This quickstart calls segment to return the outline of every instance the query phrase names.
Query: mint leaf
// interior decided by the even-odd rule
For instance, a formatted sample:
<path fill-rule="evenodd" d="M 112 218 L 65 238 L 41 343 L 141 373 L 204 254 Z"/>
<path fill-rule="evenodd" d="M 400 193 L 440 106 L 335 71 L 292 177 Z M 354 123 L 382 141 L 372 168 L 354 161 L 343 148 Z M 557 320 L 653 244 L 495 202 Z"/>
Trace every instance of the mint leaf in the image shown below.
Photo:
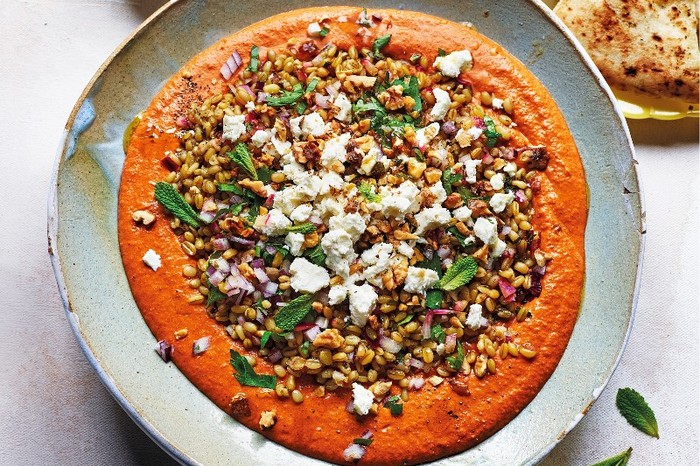
<path fill-rule="evenodd" d="M 305 251 L 304 255 L 308 260 L 316 265 L 322 266 L 325 264 L 326 256 L 322 248 L 320 243 L 312 248 Z"/>
<path fill-rule="evenodd" d="M 486 127 L 483 133 L 487 138 L 486 147 L 494 147 L 501 135 L 496 129 L 495 123 L 493 119 L 489 117 L 484 117 L 483 121 Z"/>
<path fill-rule="evenodd" d="M 272 335 L 272 332 L 268 331 L 265 331 L 262 336 L 260 340 L 260 347 L 261 349 L 264 348 Z"/>
<path fill-rule="evenodd" d="M 374 439 L 370 438 L 355 438 L 354 440 L 353 438 L 353 443 L 364 446 L 369 446 L 373 443 Z"/>
<path fill-rule="evenodd" d="M 631 446 L 628 450 L 619 454 L 604 460 L 596 463 L 591 466 L 626 466 L 633 450 L 632 450 Z"/>
<path fill-rule="evenodd" d="M 307 86 L 305 92 L 305 94 L 308 94 L 314 91 L 316 87 L 320 80 L 316 78 L 314 78 Z"/>
<path fill-rule="evenodd" d="M 452 357 L 446 357 L 446 361 L 451 368 L 456 371 L 460 371 L 463 364 L 464 358 L 464 353 L 463 348 L 461 342 L 458 341 L 456 347 L 457 345 L 457 355 Z"/>
<path fill-rule="evenodd" d="M 384 48 L 389 42 L 391 38 L 391 34 L 387 34 L 378 38 L 373 42 L 372 49 L 375 55 L 379 54 L 382 48 Z"/>
<path fill-rule="evenodd" d="M 219 301 L 226 299 L 227 295 L 221 292 L 216 286 L 210 285 L 206 305 L 208 307 L 214 304 Z"/>
<path fill-rule="evenodd" d="M 259 63 L 259 47 L 255 45 L 253 45 L 251 49 L 251 60 L 248 69 L 249 70 L 253 72 L 257 72 L 258 71 Z"/>
<path fill-rule="evenodd" d="M 402 414 L 403 410 L 403 404 L 399 395 L 395 395 L 388 398 L 384 403 L 384 407 L 388 408 L 393 416 L 398 416 Z"/>
<path fill-rule="evenodd" d="M 446 338 L 446 334 L 440 324 L 434 324 L 431 328 L 431 338 L 438 342 L 439 343 L 444 343 Z"/>
<path fill-rule="evenodd" d="M 365 197 L 370 203 L 377 203 L 381 201 L 381 196 L 375 193 L 373 185 L 367 182 L 362 182 L 358 188 L 359 193 Z"/>
<path fill-rule="evenodd" d="M 439 285 L 441 289 L 448 291 L 452 291 L 470 282 L 476 273 L 478 266 L 476 260 L 471 257 L 465 257 L 452 264 L 445 274 L 440 280 Z"/>
<path fill-rule="evenodd" d="M 404 325 L 408 323 L 413 319 L 414 315 L 413 314 L 409 314 L 396 324 L 400 325 Z"/>
<path fill-rule="evenodd" d="M 291 91 L 285 91 L 281 97 L 268 97 L 266 103 L 270 106 L 275 107 L 279 107 L 296 103 L 304 94 L 303 86 L 299 83 L 296 83 Z"/>
<path fill-rule="evenodd" d="M 270 183 L 271 179 L 272 171 L 268 166 L 262 165 L 257 171 L 257 175 L 258 179 L 264 183 Z"/>
<path fill-rule="evenodd" d="M 431 289 L 426 292 L 425 306 L 429 309 L 438 309 L 441 307 L 443 299 L 443 291 L 435 289 Z"/>
<path fill-rule="evenodd" d="M 445 190 L 448 195 L 453 192 L 453 184 L 460 182 L 464 177 L 460 174 L 456 174 L 452 172 L 452 168 L 451 167 L 444 170 L 441 178 L 443 186 Z"/>
<path fill-rule="evenodd" d="M 639 393 L 633 389 L 629 388 L 622 388 L 618 390 L 616 398 L 616 405 L 619 411 L 629 424 L 643 432 L 658 439 L 659 435 L 658 425 L 653 411 Z"/>
<path fill-rule="evenodd" d="M 294 299 L 280 309 L 277 313 L 274 318 L 276 326 L 284 332 L 289 332 L 293 330 L 295 326 L 301 322 L 311 310 L 311 304 L 314 297 L 310 294 L 305 294 Z"/>
<path fill-rule="evenodd" d="M 317 227 L 312 223 L 309 222 L 300 224 L 289 226 L 284 229 L 289 233 L 293 232 L 297 233 L 308 234 L 316 231 Z"/>
<path fill-rule="evenodd" d="M 200 227 L 200 219 L 198 215 L 194 210 L 171 184 L 164 182 L 157 182 L 155 186 L 155 199 L 170 212 L 178 218 L 194 228 Z"/>
<path fill-rule="evenodd" d="M 246 358 L 231 348 L 230 353 L 230 363 L 236 371 L 235 377 L 241 385 L 258 387 L 272 389 L 276 388 L 277 376 L 267 375 L 260 375 L 256 373 Z"/>
<path fill-rule="evenodd" d="M 329 28 L 324 26 L 320 32 L 319 33 L 319 34 L 321 38 L 325 38 L 328 34 L 330 31 L 330 29 Z"/>
<path fill-rule="evenodd" d="M 250 152 L 248 148 L 245 144 L 239 143 L 232 152 L 228 152 L 227 155 L 232 161 L 238 165 L 254 180 L 258 180 L 258 175 Z"/>

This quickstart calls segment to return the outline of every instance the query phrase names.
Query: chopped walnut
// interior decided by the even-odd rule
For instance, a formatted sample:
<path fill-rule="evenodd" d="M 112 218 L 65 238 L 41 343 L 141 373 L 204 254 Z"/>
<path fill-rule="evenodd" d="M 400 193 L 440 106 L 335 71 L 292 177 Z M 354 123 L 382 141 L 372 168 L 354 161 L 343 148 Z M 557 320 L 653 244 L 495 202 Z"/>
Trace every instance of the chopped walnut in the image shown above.
<path fill-rule="evenodd" d="M 153 214 L 147 211 L 140 210 L 133 212 L 132 217 L 134 222 L 143 224 L 144 226 L 148 226 L 155 222 L 156 218 Z"/>
<path fill-rule="evenodd" d="M 491 214 L 488 205 L 485 201 L 477 199 L 470 199 L 468 202 L 468 207 L 472 213 L 472 217 L 476 218 L 479 217 Z"/>
<path fill-rule="evenodd" d="M 320 348 L 337 349 L 341 347 L 344 343 L 345 339 L 340 334 L 339 330 L 334 328 L 330 329 L 326 329 L 318 335 L 317 335 L 313 342 L 313 346 Z"/>
<path fill-rule="evenodd" d="M 405 257 L 401 257 L 398 262 L 393 269 L 393 274 L 397 287 L 403 284 L 407 276 L 408 272 L 408 265 L 409 267 L 408 261 Z"/>
<path fill-rule="evenodd" d="M 467 382 L 466 377 L 458 377 L 460 376 L 450 379 L 449 383 L 453 391 L 460 395 L 466 396 L 471 394 Z"/>
<path fill-rule="evenodd" d="M 444 380 L 445 379 L 439 376 L 435 375 L 427 379 L 427 380 L 431 385 L 436 386 L 440 385 Z"/>
<path fill-rule="evenodd" d="M 314 232 L 309 233 L 304 236 L 304 241 L 303 245 L 304 249 L 306 249 L 314 247 L 319 243 L 319 236 L 318 231 L 314 231 Z"/>
<path fill-rule="evenodd" d="M 394 274 L 392 269 L 387 269 L 382 275 L 382 284 L 385 289 L 392 291 L 397 287 L 397 283 L 394 279 Z"/>
<path fill-rule="evenodd" d="M 442 172 L 439 168 L 431 167 L 425 170 L 423 174 L 427 183 L 431 185 L 437 182 L 442 178 Z"/>
<path fill-rule="evenodd" d="M 402 241 L 403 240 L 415 240 L 419 239 L 419 237 L 412 233 L 401 230 L 395 230 L 393 233 L 395 239 Z"/>
<path fill-rule="evenodd" d="M 266 198 L 268 194 L 263 182 L 259 180 L 255 181 L 246 178 L 240 182 L 239 180 L 239 185 L 254 192 L 256 194 L 261 197 Z"/>
<path fill-rule="evenodd" d="M 426 163 L 418 161 L 416 158 L 409 158 L 407 165 L 407 169 L 408 173 L 411 177 L 415 179 L 419 179 L 423 174 L 426 169 Z"/>
<path fill-rule="evenodd" d="M 269 411 L 263 411 L 260 416 L 259 425 L 262 430 L 269 430 L 275 425 L 277 417 L 276 411 L 274 409 Z"/>
<path fill-rule="evenodd" d="M 389 110 L 398 110 L 404 106 L 403 91 L 403 87 L 399 85 L 394 85 L 377 95 L 377 99 Z"/>
<path fill-rule="evenodd" d="M 280 119 L 276 119 L 274 125 L 274 127 L 276 131 L 277 136 L 281 141 L 285 141 L 287 138 L 287 128 L 284 122 Z"/>
<path fill-rule="evenodd" d="M 459 207 L 463 204 L 463 201 L 461 195 L 457 193 L 453 193 L 449 195 L 448 195 L 447 199 L 443 202 L 444 206 L 450 209 L 455 209 Z"/>
<path fill-rule="evenodd" d="M 375 77 L 363 76 L 355 75 L 347 76 L 345 81 L 350 83 L 350 84 L 358 86 L 364 88 L 371 88 L 375 85 L 377 78 Z"/>
<path fill-rule="evenodd" d="M 392 385 L 392 381 L 385 381 L 383 382 L 377 381 L 367 389 L 372 392 L 377 399 L 381 398 L 388 393 Z"/>
<path fill-rule="evenodd" d="M 548 164 L 549 158 L 545 146 L 529 146 L 529 147 L 517 149 L 518 156 L 520 161 L 523 162 L 528 169 L 545 170 Z"/>
<path fill-rule="evenodd" d="M 489 254 L 489 249 L 488 245 L 485 244 L 478 250 L 472 254 L 472 257 L 485 264 L 487 262 Z"/>
<path fill-rule="evenodd" d="M 229 404 L 229 412 L 234 418 L 249 417 L 251 414 L 249 403 L 245 393 L 240 392 L 233 396 Z"/>

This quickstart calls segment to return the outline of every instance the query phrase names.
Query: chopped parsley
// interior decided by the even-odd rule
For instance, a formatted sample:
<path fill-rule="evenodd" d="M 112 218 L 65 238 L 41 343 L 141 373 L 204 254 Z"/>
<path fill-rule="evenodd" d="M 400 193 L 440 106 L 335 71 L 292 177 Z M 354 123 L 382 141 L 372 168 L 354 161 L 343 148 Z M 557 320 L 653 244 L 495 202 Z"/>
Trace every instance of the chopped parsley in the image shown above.
<path fill-rule="evenodd" d="M 321 266 L 325 265 L 326 256 L 322 248 L 320 243 L 314 247 L 305 251 L 304 255 L 308 260 L 316 265 Z"/>
<path fill-rule="evenodd" d="M 502 136 L 496 129 L 495 123 L 493 119 L 487 116 L 483 120 L 486 127 L 483 133 L 487 137 L 486 146 L 489 147 L 494 147 L 501 136 Z"/>
<path fill-rule="evenodd" d="M 251 49 L 251 60 L 248 69 L 249 70 L 253 72 L 257 72 L 258 71 L 259 63 L 259 47 L 255 45 L 253 45 Z"/>
<path fill-rule="evenodd" d="M 391 34 L 387 34 L 378 38 L 374 40 L 372 47 L 373 52 L 375 56 L 379 56 L 382 49 L 389 43 L 392 36 Z"/>
<path fill-rule="evenodd" d="M 297 102 L 304 94 L 304 88 L 300 83 L 296 83 L 291 91 L 284 91 L 280 97 L 268 97 L 266 102 L 269 106 L 276 107 L 281 107 L 287 105 L 291 105 Z"/>
<path fill-rule="evenodd" d="M 438 342 L 439 343 L 444 343 L 446 338 L 446 334 L 444 330 L 440 324 L 434 324 L 431 328 L 431 338 Z"/>
<path fill-rule="evenodd" d="M 389 409 L 392 416 L 400 416 L 403 411 L 403 404 L 399 395 L 395 395 L 390 397 L 385 401 L 384 406 Z"/>
<path fill-rule="evenodd" d="M 447 357 L 446 361 L 453 370 L 457 371 L 461 370 L 464 360 L 464 352 L 462 344 L 458 340 L 457 345 L 457 356 Z"/>
<path fill-rule="evenodd" d="M 319 33 L 319 35 L 321 38 L 325 38 L 328 34 L 330 31 L 330 29 L 328 27 L 324 26 Z"/>
<path fill-rule="evenodd" d="M 293 233 L 291 232 L 297 233 L 308 234 L 316 231 L 317 227 L 312 223 L 309 222 L 287 227 L 284 229 L 289 233 Z"/>
<path fill-rule="evenodd" d="M 448 195 L 453 193 L 453 185 L 462 181 L 463 175 L 453 172 L 451 167 L 449 167 L 443 171 L 442 178 L 442 183 L 445 190 Z"/>
<path fill-rule="evenodd" d="M 373 439 L 371 438 L 355 438 L 354 440 L 353 438 L 353 443 L 364 446 L 369 446 L 373 443 Z"/>

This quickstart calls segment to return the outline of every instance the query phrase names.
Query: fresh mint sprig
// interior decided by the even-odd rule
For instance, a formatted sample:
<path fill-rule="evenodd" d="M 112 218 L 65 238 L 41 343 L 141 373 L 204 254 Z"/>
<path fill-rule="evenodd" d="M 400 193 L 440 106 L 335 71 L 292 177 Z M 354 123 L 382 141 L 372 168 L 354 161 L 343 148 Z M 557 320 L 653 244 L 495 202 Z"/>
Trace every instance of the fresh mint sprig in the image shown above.
<path fill-rule="evenodd" d="M 622 388 L 618 390 L 616 398 L 616 405 L 619 411 L 622 415 L 632 426 L 649 435 L 658 439 L 659 435 L 658 424 L 653 411 L 646 402 L 642 395 L 632 388 Z"/>
<path fill-rule="evenodd" d="M 230 349 L 230 363 L 236 371 L 235 378 L 242 384 L 240 385 L 257 387 L 270 389 L 274 389 L 277 381 L 277 377 L 272 375 L 261 375 L 256 373 L 246 358 L 233 349 Z"/>
<path fill-rule="evenodd" d="M 471 257 L 465 257 L 452 264 L 440 280 L 439 285 L 441 289 L 448 291 L 452 291 L 470 282 L 474 276 L 478 268 L 476 260 Z"/>
<path fill-rule="evenodd" d="M 155 186 L 155 197 L 157 201 L 171 213 L 181 220 L 194 228 L 198 228 L 201 221 L 198 214 L 194 210 L 187 202 L 184 198 L 171 184 L 164 182 L 157 182 Z"/>
<path fill-rule="evenodd" d="M 254 180 L 258 180 L 258 174 L 253 161 L 252 156 L 248 148 L 245 144 L 240 143 L 235 146 L 234 151 L 228 152 L 227 156 L 250 176 Z"/>
<path fill-rule="evenodd" d="M 313 295 L 309 294 L 305 294 L 294 299 L 278 311 L 274 318 L 276 326 L 284 332 L 290 332 L 302 321 L 311 310 L 311 304 L 313 300 Z"/>

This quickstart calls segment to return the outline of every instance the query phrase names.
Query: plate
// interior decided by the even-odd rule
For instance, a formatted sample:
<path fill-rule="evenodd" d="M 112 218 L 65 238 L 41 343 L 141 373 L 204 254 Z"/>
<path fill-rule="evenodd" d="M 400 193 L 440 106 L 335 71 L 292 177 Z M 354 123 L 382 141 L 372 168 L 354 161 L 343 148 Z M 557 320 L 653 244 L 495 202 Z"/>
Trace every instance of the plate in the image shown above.
<path fill-rule="evenodd" d="M 308 2 L 192 0 L 170 2 L 148 19 L 102 66 L 81 96 L 69 118 L 56 162 L 49 201 L 49 249 L 70 325 L 92 366 L 119 404 L 150 437 L 177 460 L 186 464 L 268 465 L 325 464 L 282 447 L 245 428 L 214 405 L 171 364 L 164 364 L 153 350 L 155 341 L 133 300 L 121 262 L 117 234 L 117 196 L 123 162 L 122 136 L 133 117 L 146 107 L 165 81 L 197 52 L 246 25 L 289 9 L 340 2 Z M 643 241 L 643 211 L 630 135 L 610 89 L 576 40 L 540 1 L 491 2 L 487 7 L 477 1 L 444 2 L 436 1 L 406 1 L 400 7 L 470 23 L 522 60 L 550 91 L 566 117 L 583 159 L 590 196 L 590 210 L 586 235 L 586 281 L 582 310 L 568 347 L 556 371 L 538 395 L 511 423 L 481 444 L 461 454 L 440 460 L 435 464 L 535 464 L 545 456 L 581 418 L 601 392 L 619 360 L 629 332 L 637 296 Z M 366 8 L 397 7 L 395 1 L 366 1 Z"/>

